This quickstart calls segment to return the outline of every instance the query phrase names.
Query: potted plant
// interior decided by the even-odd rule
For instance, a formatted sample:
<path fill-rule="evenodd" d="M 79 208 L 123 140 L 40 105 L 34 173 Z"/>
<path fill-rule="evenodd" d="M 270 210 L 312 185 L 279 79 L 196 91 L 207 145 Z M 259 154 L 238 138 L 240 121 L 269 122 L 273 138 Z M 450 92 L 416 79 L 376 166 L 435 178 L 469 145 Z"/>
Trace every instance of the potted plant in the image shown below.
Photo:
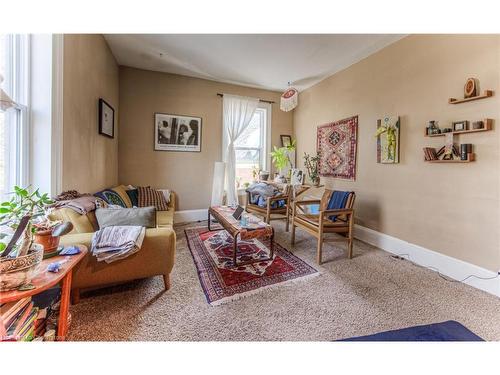
<path fill-rule="evenodd" d="M 320 182 L 320 178 L 318 169 L 318 165 L 320 158 L 320 154 L 318 153 L 314 156 L 311 157 L 308 153 L 304 153 L 304 164 L 306 168 L 309 177 L 311 181 L 314 186 L 319 186 Z"/>
<path fill-rule="evenodd" d="M 288 177 L 289 179 L 291 174 L 291 169 L 293 166 L 292 162 L 290 158 L 290 152 L 295 150 L 296 146 L 296 140 L 293 140 L 290 145 L 278 148 L 274 145 L 274 150 L 270 154 L 272 158 L 272 161 L 279 172 L 279 178 L 282 182 L 286 182 L 286 178 L 283 174 L 283 169 L 289 166 Z"/>
<path fill-rule="evenodd" d="M 47 218 L 44 220 L 33 224 L 34 230 L 34 242 L 39 244 L 43 246 L 44 250 L 45 258 L 57 251 L 59 245 L 60 237 L 59 235 L 54 235 L 54 230 L 63 222 L 59 221 L 52 221 Z"/>
<path fill-rule="evenodd" d="M 15 186 L 13 196 L 10 200 L 0 204 L 0 223 L 1 227 L 0 236 L 0 291 L 15 289 L 22 285 L 29 283 L 36 273 L 37 266 L 39 265 L 43 257 L 43 248 L 41 245 L 34 243 L 34 234 L 35 230 L 34 225 L 38 218 L 44 215 L 44 207 L 51 203 L 47 194 L 41 194 L 38 189 L 32 192 L 26 188 L 22 188 Z"/>

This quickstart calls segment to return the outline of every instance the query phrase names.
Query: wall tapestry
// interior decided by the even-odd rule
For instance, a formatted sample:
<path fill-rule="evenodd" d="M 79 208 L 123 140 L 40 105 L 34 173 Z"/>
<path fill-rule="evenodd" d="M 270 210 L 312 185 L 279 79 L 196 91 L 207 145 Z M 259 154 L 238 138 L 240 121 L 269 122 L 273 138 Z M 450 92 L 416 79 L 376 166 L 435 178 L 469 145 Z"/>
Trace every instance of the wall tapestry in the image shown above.
<path fill-rule="evenodd" d="M 349 118 L 319 126 L 317 130 L 317 150 L 320 154 L 320 158 L 318 167 L 320 176 L 330 176 L 343 179 L 355 180 L 356 172 L 356 157 L 357 135 L 358 116 L 354 116 Z"/>
<path fill-rule="evenodd" d="M 399 163 L 400 121 L 398 116 L 386 116 L 381 120 L 377 120 L 377 130 L 375 136 L 377 139 L 377 162 L 389 164 Z"/>
<path fill-rule="evenodd" d="M 154 134 L 155 142 L 154 149 L 160 151 L 173 151 L 196 152 L 201 152 L 201 131 L 202 119 L 198 117 L 184 116 L 175 115 L 171 114 L 155 113 L 155 125 Z"/>

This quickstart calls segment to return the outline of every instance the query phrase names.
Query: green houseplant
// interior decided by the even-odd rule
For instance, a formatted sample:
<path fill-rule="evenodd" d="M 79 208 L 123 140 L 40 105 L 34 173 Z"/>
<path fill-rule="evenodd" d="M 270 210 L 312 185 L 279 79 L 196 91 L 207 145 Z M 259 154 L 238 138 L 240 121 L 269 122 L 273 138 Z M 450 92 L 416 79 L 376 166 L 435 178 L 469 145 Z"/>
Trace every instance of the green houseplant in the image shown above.
<path fill-rule="evenodd" d="M 272 161 L 274 165 L 279 172 L 280 175 L 284 177 L 282 173 L 283 169 L 287 167 L 291 168 L 289 169 L 289 175 L 293 166 L 292 162 L 290 158 L 290 153 L 295 150 L 296 146 L 296 140 L 293 140 L 290 145 L 278 148 L 279 147 L 274 146 L 274 150 L 270 154 L 272 158 Z"/>
<path fill-rule="evenodd" d="M 0 223 L 1 227 L 0 238 L 0 290 L 12 290 L 24 284 L 29 283 L 34 276 L 37 268 L 43 257 L 43 246 L 34 243 L 33 241 L 36 230 L 34 226 L 35 222 L 44 222 L 40 219 L 44 214 L 44 209 L 51 201 L 47 194 L 41 194 L 38 189 L 30 192 L 29 189 L 16 186 L 11 199 L 0 204 Z"/>

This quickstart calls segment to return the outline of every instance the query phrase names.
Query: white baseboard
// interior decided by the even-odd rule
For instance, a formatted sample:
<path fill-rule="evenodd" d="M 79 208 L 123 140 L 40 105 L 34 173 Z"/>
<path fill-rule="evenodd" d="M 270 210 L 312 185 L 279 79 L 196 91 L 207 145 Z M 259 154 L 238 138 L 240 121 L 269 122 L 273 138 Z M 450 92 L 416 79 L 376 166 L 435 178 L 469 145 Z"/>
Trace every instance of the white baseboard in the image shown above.
<path fill-rule="evenodd" d="M 497 273 L 443 254 L 422 247 L 359 225 L 355 225 L 354 232 L 354 237 L 362 241 L 386 251 L 397 255 L 408 254 L 411 261 L 417 264 L 438 269 L 440 273 L 456 280 L 462 280 L 470 275 L 474 275 L 485 278 L 491 278 L 497 276 Z M 475 277 L 472 277 L 463 282 L 469 285 L 487 292 L 496 296 L 500 297 L 500 276 L 494 279 L 486 280 L 479 279 Z"/>
<path fill-rule="evenodd" d="M 206 209 L 194 209 L 196 210 L 191 210 L 175 211 L 174 214 L 174 223 L 178 224 L 179 223 L 193 222 L 207 220 L 208 210 Z"/>

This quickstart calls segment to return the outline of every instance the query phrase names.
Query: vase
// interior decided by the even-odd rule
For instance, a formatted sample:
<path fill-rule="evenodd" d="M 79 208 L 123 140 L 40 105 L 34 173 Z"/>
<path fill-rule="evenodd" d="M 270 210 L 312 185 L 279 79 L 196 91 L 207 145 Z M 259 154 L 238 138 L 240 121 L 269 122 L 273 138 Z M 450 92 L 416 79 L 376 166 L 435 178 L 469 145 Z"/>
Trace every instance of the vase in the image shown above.
<path fill-rule="evenodd" d="M 36 276 L 38 269 L 43 257 L 44 249 L 40 244 L 33 243 L 31 249 L 27 255 L 14 258 L 0 258 L 0 291 L 5 291 L 14 290 L 25 284 L 30 283 L 32 279 Z"/>
<path fill-rule="evenodd" d="M 60 240 L 60 236 L 52 236 L 52 229 L 47 229 L 49 230 L 38 231 L 34 236 L 34 242 L 43 246 L 45 254 L 50 253 L 51 253 L 55 251 L 59 245 Z"/>

